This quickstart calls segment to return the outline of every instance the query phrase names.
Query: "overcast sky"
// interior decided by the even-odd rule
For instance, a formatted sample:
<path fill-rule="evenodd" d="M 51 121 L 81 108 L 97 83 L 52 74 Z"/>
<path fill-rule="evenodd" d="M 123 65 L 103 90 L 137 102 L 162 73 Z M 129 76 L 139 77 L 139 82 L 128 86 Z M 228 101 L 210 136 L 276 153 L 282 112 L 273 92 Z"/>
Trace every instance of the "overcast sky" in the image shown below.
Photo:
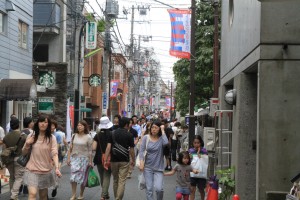
<path fill-rule="evenodd" d="M 168 84 L 168 81 L 174 82 L 174 78 L 172 70 L 173 63 L 179 59 L 169 55 L 170 40 L 171 32 L 170 18 L 167 9 L 171 8 L 152 0 L 141 0 L 137 1 L 133 0 L 118 0 L 119 8 L 119 18 L 127 18 L 123 13 L 124 8 L 128 11 L 127 19 L 117 19 L 118 26 L 121 34 L 122 40 L 124 41 L 125 45 L 129 45 L 130 41 L 131 25 L 131 7 L 133 6 L 136 8 L 140 7 L 151 8 L 147 10 L 147 15 L 140 15 L 139 10 L 135 8 L 135 13 L 134 17 L 136 22 L 134 24 L 134 30 L 133 32 L 137 42 L 139 35 L 148 36 L 152 36 L 152 41 L 150 38 L 148 43 L 142 40 L 141 47 L 153 47 L 158 59 L 160 61 L 162 68 L 161 75 L 164 81 Z M 190 1 L 186 0 L 161 0 L 159 1 L 177 8 L 190 8 Z M 88 11 L 92 10 L 90 6 L 91 5 L 95 11 L 101 16 L 103 16 L 100 8 L 95 0 L 89 0 L 89 6 L 87 3 L 86 8 Z M 97 0 L 102 8 L 105 9 L 105 0 Z M 117 32 L 116 26 L 115 31 Z"/>

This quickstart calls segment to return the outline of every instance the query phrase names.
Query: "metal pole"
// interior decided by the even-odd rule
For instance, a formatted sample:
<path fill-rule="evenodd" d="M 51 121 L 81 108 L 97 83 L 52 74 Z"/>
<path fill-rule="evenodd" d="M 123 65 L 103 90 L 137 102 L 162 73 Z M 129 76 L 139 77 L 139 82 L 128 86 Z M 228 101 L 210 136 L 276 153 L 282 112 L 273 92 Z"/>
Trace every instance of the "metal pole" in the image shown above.
<path fill-rule="evenodd" d="M 110 104 L 109 87 L 109 59 L 110 41 L 110 19 L 106 12 L 105 14 L 105 43 L 103 59 L 102 72 L 102 91 L 106 93 L 107 96 L 106 101 L 107 101 L 106 104 L 107 107 L 102 107 L 102 116 L 104 115 L 108 115 L 108 109 Z M 106 0 L 106 7 L 108 3 Z M 102 104 L 103 106 L 103 101 Z M 106 9 L 107 11 L 107 8 Z"/>
<path fill-rule="evenodd" d="M 170 106 L 170 120 L 171 122 L 173 118 L 172 117 L 172 108 L 173 100 L 172 102 L 173 98 L 173 82 L 171 82 L 171 93 Z"/>
<path fill-rule="evenodd" d="M 82 58 L 81 51 L 81 45 L 83 32 L 85 25 L 85 21 L 84 23 L 81 27 L 79 35 L 79 39 L 78 56 L 78 75 L 77 86 L 77 90 L 75 90 L 75 102 L 74 119 L 74 130 L 76 129 L 77 125 L 80 120 L 80 107 L 81 97 L 80 92 L 81 74 L 81 56 Z"/>
<path fill-rule="evenodd" d="M 195 135 L 195 118 L 194 114 L 195 98 L 195 76 L 194 78 L 195 72 L 195 17 L 196 11 L 195 13 L 196 7 L 196 2 L 195 0 L 191 0 L 191 12 L 192 10 L 191 17 L 191 31 L 190 50 L 191 55 L 190 62 L 190 96 L 189 101 L 190 99 L 189 116 L 189 146 L 193 145 L 192 144 L 193 139 Z"/>
<path fill-rule="evenodd" d="M 220 83 L 219 73 L 219 52 L 219 38 L 218 21 L 218 17 L 219 19 L 218 12 L 218 2 L 214 2 L 213 4 L 214 10 L 214 42 L 213 61 L 213 83 L 214 89 L 213 94 L 213 98 L 218 98 L 218 91 Z"/>

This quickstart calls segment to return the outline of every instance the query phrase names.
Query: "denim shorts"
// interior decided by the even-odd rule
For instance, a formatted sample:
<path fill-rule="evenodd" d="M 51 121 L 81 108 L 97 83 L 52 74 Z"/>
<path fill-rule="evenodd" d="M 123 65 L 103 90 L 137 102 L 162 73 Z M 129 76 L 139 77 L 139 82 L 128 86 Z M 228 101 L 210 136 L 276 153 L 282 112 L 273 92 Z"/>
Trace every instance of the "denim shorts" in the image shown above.
<path fill-rule="evenodd" d="M 186 194 L 189 195 L 190 193 L 190 188 L 186 187 L 182 187 L 176 186 L 176 193 Z"/>

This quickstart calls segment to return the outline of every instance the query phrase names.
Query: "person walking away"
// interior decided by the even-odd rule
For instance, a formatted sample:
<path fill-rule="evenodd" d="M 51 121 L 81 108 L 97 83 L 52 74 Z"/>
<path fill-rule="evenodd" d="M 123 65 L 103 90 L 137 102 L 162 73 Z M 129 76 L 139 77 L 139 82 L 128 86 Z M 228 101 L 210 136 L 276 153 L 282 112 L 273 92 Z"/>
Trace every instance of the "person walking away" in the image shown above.
<path fill-rule="evenodd" d="M 32 118 L 33 117 L 28 116 L 23 119 L 23 131 L 22 129 L 21 134 L 25 134 L 28 135 L 32 133 L 33 133 L 34 122 Z M 23 194 L 27 195 L 28 193 L 28 188 L 27 186 L 22 184 L 20 187 L 19 192 L 20 195 L 23 191 Z"/>
<path fill-rule="evenodd" d="M 99 128 L 96 135 L 95 134 L 94 140 L 92 146 L 92 151 L 96 151 L 93 162 L 97 167 L 100 177 L 100 181 L 102 189 L 101 198 L 100 200 L 105 200 L 110 198 L 109 191 L 110 182 L 111 174 L 111 169 L 109 166 L 106 170 L 104 167 L 104 163 L 102 163 L 102 157 L 105 153 L 106 148 L 108 143 L 112 143 L 111 138 L 112 140 L 112 134 L 111 129 L 113 126 L 108 117 L 105 116 L 100 119 L 99 123 Z"/>
<path fill-rule="evenodd" d="M 38 119 L 34 125 L 34 133 L 29 134 L 26 139 L 25 143 L 22 150 L 22 154 L 25 155 L 31 150 L 30 158 L 26 166 L 26 170 L 24 176 L 24 182 L 28 187 L 29 193 L 28 200 L 35 200 L 37 196 L 38 192 L 40 200 L 48 200 L 48 188 L 54 187 L 55 183 L 53 171 L 53 164 L 54 162 L 56 176 L 61 177 L 61 173 L 58 167 L 58 159 L 57 144 L 55 136 L 51 132 L 51 120 L 48 116 L 44 115 L 40 115 Z"/>
<path fill-rule="evenodd" d="M 135 147 L 133 148 L 136 148 L 136 146 L 139 140 L 138 134 L 136 130 L 132 128 L 133 122 L 133 121 L 134 120 L 130 119 L 129 130 L 129 135 L 130 133 L 133 137 L 134 141 L 134 145 Z M 127 177 L 129 180 L 131 177 L 131 175 L 134 167 L 133 166 L 129 166 L 129 169 Z"/>
<path fill-rule="evenodd" d="M 200 194 L 201 200 L 204 200 L 205 195 L 205 191 L 204 190 L 206 186 L 206 181 L 208 181 L 204 178 L 201 178 L 193 177 L 193 174 L 191 174 L 191 179 L 190 177 L 191 183 L 191 191 L 190 200 L 194 200 L 195 198 L 196 186 L 198 189 Z M 201 154 L 209 155 L 206 149 L 204 147 L 204 142 L 200 135 L 195 135 L 195 137 L 193 141 L 193 147 L 189 149 L 189 153 L 192 154 L 197 155 L 195 156 L 201 157 Z"/>
<path fill-rule="evenodd" d="M 163 200 L 163 185 L 164 183 L 163 178 L 164 164 L 163 151 L 164 147 L 168 144 L 168 140 L 165 134 L 165 130 L 164 125 L 162 125 L 160 121 L 154 121 L 151 125 L 150 130 L 150 134 L 143 137 L 139 155 L 140 161 L 140 165 L 139 167 L 140 171 L 144 173 L 144 175 L 146 186 L 146 200 L 153 200 L 154 198 L 153 191 L 157 192 L 156 193 L 157 200 Z M 149 141 L 147 145 L 147 150 L 146 147 L 147 140 L 149 136 Z M 144 157 L 144 152 L 147 151 L 146 157 Z"/>
<path fill-rule="evenodd" d="M 89 133 L 89 127 L 86 121 L 84 120 L 80 120 L 77 126 L 77 130 L 76 132 L 72 137 L 71 145 L 68 152 L 68 156 L 67 163 L 71 168 L 71 173 L 70 180 L 72 191 L 72 195 L 70 199 L 71 200 L 75 200 L 76 196 L 77 184 L 80 184 L 80 192 L 79 196 L 76 200 L 82 200 L 84 199 L 83 195 L 84 193 L 85 187 L 81 185 L 83 183 L 85 175 L 86 170 L 88 166 L 88 165 L 92 166 L 92 143 L 93 141 Z"/>
<path fill-rule="evenodd" d="M 173 127 L 171 127 L 174 134 L 173 135 L 171 139 L 171 157 L 173 161 L 177 161 L 177 155 L 179 152 L 178 145 L 179 147 L 178 140 L 179 140 L 178 135 L 180 131 L 181 123 L 179 122 L 175 122 Z"/>
<path fill-rule="evenodd" d="M 191 159 L 189 154 L 186 150 L 185 152 L 180 152 L 178 156 L 178 160 L 176 165 L 174 167 L 170 172 L 166 172 L 165 171 L 164 176 L 170 176 L 175 174 L 176 173 L 177 173 L 176 186 L 176 200 L 181 200 L 183 197 L 183 200 L 189 200 L 190 190 L 190 172 L 192 172 L 196 174 L 200 172 L 199 171 L 195 169 L 192 168 L 191 163 Z"/>
<path fill-rule="evenodd" d="M 171 158 L 170 154 L 171 150 L 171 138 L 173 137 L 174 133 L 172 129 L 169 125 L 170 122 L 166 119 L 165 119 L 161 122 L 163 122 L 165 129 L 165 133 L 168 140 L 168 144 L 164 147 L 164 149 L 163 153 L 166 161 L 166 165 L 165 170 L 169 170 L 169 172 L 172 168 L 171 163 Z"/>
<path fill-rule="evenodd" d="M 132 134 L 128 134 L 129 126 L 129 118 L 124 117 L 120 119 L 119 125 L 120 127 L 112 133 L 111 143 L 108 143 L 105 153 L 105 160 L 107 161 L 108 156 L 111 152 L 111 167 L 113 178 L 113 188 L 115 199 L 119 200 L 123 199 L 125 188 L 126 179 L 128 172 L 130 163 L 133 167 L 135 162 L 134 145 Z M 104 163 L 105 167 L 107 167 L 107 162 Z"/>
<path fill-rule="evenodd" d="M 23 179 L 23 175 L 25 171 L 25 168 L 20 165 L 16 162 L 19 156 L 21 155 L 22 151 L 22 147 L 23 147 L 26 140 L 27 135 L 25 134 L 21 134 L 20 130 L 19 129 L 19 121 L 17 118 L 13 117 L 10 121 L 10 130 L 11 130 L 3 139 L 3 147 L 6 148 L 12 147 L 16 145 L 17 145 L 17 150 L 16 148 L 15 154 L 14 161 L 10 163 L 9 162 L 6 166 L 10 174 L 9 184 L 11 193 L 11 195 L 10 199 L 14 200 L 18 198 L 19 190 L 19 189 L 22 184 Z"/>

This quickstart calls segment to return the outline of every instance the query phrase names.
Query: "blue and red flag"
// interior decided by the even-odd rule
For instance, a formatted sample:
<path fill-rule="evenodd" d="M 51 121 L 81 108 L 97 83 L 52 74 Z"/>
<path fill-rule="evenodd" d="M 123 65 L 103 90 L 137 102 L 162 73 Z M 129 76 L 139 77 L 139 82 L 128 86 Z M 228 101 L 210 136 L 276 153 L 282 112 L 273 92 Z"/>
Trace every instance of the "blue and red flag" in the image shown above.
<path fill-rule="evenodd" d="M 171 34 L 170 55 L 180 58 L 183 58 L 190 59 L 190 51 L 191 19 L 191 10 L 189 9 L 168 9 L 168 10 L 170 16 L 172 33 Z"/>

